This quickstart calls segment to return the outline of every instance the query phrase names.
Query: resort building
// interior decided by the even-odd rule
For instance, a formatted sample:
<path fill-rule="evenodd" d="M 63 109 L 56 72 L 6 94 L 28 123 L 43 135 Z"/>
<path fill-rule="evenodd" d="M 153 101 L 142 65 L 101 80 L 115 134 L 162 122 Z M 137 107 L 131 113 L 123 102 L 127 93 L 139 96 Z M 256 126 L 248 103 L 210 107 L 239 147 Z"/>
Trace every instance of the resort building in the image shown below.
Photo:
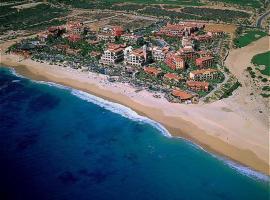
<path fill-rule="evenodd" d="M 188 60 L 192 60 L 196 58 L 196 53 L 192 46 L 186 46 L 178 50 L 177 54 L 181 56 L 185 61 Z"/>
<path fill-rule="evenodd" d="M 170 82 L 175 82 L 176 83 L 180 81 L 181 80 L 183 79 L 179 76 L 173 73 L 168 73 L 164 75 L 164 80 L 166 80 Z"/>
<path fill-rule="evenodd" d="M 165 35 L 169 37 L 182 37 L 184 34 L 184 27 L 181 25 L 176 25 L 170 24 L 168 23 L 165 27 L 161 28 L 157 34 L 158 35 L 160 36 Z"/>
<path fill-rule="evenodd" d="M 167 25 L 161 29 L 160 30 L 157 34 L 158 35 L 165 35 L 171 37 L 181 37 L 185 35 L 189 35 L 194 32 L 204 27 L 204 25 L 196 23 L 181 23 L 175 24 L 167 23 Z"/>
<path fill-rule="evenodd" d="M 101 58 L 101 53 L 96 51 L 93 51 L 89 53 L 90 56 L 94 58 L 99 59 Z"/>
<path fill-rule="evenodd" d="M 199 35 L 194 37 L 195 40 L 199 42 L 204 42 L 209 43 L 207 42 L 212 42 L 212 36 L 211 36 L 207 34 L 203 35 Z"/>
<path fill-rule="evenodd" d="M 139 67 L 144 65 L 147 61 L 147 51 L 146 46 L 143 46 L 143 48 L 132 50 L 134 49 L 130 46 L 131 47 L 126 48 L 124 52 L 124 64 L 126 65 L 130 65 Z"/>
<path fill-rule="evenodd" d="M 207 56 L 205 57 L 197 58 L 196 61 L 196 66 L 202 68 L 207 68 L 212 66 L 214 62 L 214 57 Z"/>
<path fill-rule="evenodd" d="M 125 45 L 117 44 L 108 44 L 107 48 L 102 55 L 100 61 L 98 61 L 102 64 L 106 65 L 115 64 L 123 60 L 124 56 L 124 53 Z"/>
<path fill-rule="evenodd" d="M 219 71 L 215 69 L 211 69 L 210 68 L 206 69 L 203 69 L 191 71 L 189 75 L 189 78 L 193 80 L 197 80 L 202 81 L 211 79 L 215 79 L 219 78 L 219 73 L 218 73 Z"/>
<path fill-rule="evenodd" d="M 111 42 L 115 42 L 115 36 L 113 34 L 109 33 L 99 33 L 97 36 L 97 40 L 100 41 Z"/>
<path fill-rule="evenodd" d="M 209 84 L 208 82 L 192 81 L 187 81 L 186 84 L 188 88 L 194 91 L 208 91 L 209 89 Z"/>
<path fill-rule="evenodd" d="M 183 48 L 184 47 L 189 46 L 194 47 L 194 44 L 192 39 L 188 37 L 185 36 L 183 37 L 181 43 Z"/>
<path fill-rule="evenodd" d="M 131 44 L 136 44 L 139 40 L 143 40 L 143 36 L 131 34 L 123 34 L 122 36 L 121 34 L 121 39 Z"/>
<path fill-rule="evenodd" d="M 165 62 L 170 68 L 174 70 L 179 69 L 183 69 L 185 68 L 185 64 L 184 59 L 180 56 L 174 53 L 168 53 L 166 56 Z"/>
<path fill-rule="evenodd" d="M 165 47 L 161 48 L 161 47 L 156 46 L 151 48 L 152 56 L 153 60 L 156 61 L 164 61 L 167 53 L 169 52 L 169 47 Z"/>
<path fill-rule="evenodd" d="M 198 101 L 198 95 L 178 89 L 174 89 L 176 90 L 173 90 L 171 94 L 173 94 L 171 95 L 179 99 L 181 103 L 197 103 Z"/>
<path fill-rule="evenodd" d="M 65 27 L 65 28 L 68 33 L 74 34 L 78 34 L 79 35 L 83 33 L 84 32 L 84 28 L 82 23 L 78 22 L 68 22 Z"/>
<path fill-rule="evenodd" d="M 69 34 L 67 37 L 67 39 L 71 42 L 76 42 L 80 40 L 81 40 L 81 36 L 77 34 Z"/>
<path fill-rule="evenodd" d="M 144 67 L 144 71 L 148 74 L 153 75 L 157 77 L 163 72 L 161 71 L 163 70 L 152 67 Z"/>
<path fill-rule="evenodd" d="M 58 36 L 60 36 L 64 34 L 66 30 L 64 26 L 52 26 L 48 28 L 47 31 L 49 35 L 57 37 Z"/>
<path fill-rule="evenodd" d="M 47 39 L 50 34 L 51 36 L 51 33 L 43 32 L 42 32 L 37 35 L 38 39 L 42 42 L 45 42 Z"/>

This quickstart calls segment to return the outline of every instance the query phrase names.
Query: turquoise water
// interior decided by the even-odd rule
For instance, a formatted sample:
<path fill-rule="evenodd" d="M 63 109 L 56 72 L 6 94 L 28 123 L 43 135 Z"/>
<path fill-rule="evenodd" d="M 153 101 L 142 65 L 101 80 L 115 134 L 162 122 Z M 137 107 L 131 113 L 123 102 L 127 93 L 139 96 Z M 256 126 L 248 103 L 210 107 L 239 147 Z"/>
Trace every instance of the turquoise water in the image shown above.
<path fill-rule="evenodd" d="M 146 118 L 139 116 L 129 109 L 106 101 L 79 91 L 42 82 L 35 82 L 22 77 L 15 76 L 12 72 L 4 68 L 0 68 L 0 200 L 27 200 L 31 199 L 46 200 L 100 200 L 104 199 L 155 200 L 177 200 L 200 199 L 210 200 L 227 199 L 238 200 L 242 199 L 261 200 L 269 198 L 269 178 L 263 175 L 210 154 L 198 147 L 184 140 L 166 137 L 167 132 L 161 126 Z"/>

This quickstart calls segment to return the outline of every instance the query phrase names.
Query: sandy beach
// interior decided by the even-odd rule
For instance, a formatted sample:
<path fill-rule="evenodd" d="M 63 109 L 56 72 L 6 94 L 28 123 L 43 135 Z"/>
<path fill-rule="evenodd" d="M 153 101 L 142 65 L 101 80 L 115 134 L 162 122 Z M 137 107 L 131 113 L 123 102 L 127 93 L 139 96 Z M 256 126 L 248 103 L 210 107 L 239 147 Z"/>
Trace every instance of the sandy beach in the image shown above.
<path fill-rule="evenodd" d="M 229 158 L 242 164 L 269 175 L 269 143 L 268 120 L 268 114 L 267 105 L 259 100 L 247 100 L 247 95 L 249 88 L 244 83 L 243 87 L 237 90 L 232 97 L 209 104 L 190 105 L 169 103 L 165 98 L 156 99 L 151 92 L 144 91 L 136 92 L 136 89 L 127 84 L 119 83 L 110 83 L 105 76 L 56 66 L 36 62 L 29 59 L 24 60 L 15 55 L 11 55 L 1 54 L 1 58 L 0 62 L 2 65 L 14 67 L 17 73 L 35 80 L 40 80 L 53 82 L 72 87 L 121 104 L 131 108 L 140 114 L 148 117 L 160 123 L 166 127 L 173 136 L 186 138 L 201 146 L 207 150 Z M 237 72 L 240 76 L 250 62 L 253 55 L 266 51 L 269 47 L 269 37 L 265 37 L 250 45 L 241 49 L 233 50 L 230 54 L 226 63 L 229 68 L 241 81 L 245 81 L 238 77 Z M 245 61 L 239 61 L 241 54 Z M 6 45 L 1 44 L 1 48 L 5 49 Z M 262 114 L 257 111 L 264 109 Z M 244 52 L 249 52 L 248 57 Z"/>

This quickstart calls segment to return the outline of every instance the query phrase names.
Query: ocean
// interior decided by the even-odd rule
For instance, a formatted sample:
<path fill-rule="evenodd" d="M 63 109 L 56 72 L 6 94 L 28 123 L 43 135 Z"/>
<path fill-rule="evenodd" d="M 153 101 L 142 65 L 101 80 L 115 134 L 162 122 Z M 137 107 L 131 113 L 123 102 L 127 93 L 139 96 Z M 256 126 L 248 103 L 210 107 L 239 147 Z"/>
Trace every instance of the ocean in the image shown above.
<path fill-rule="evenodd" d="M 163 126 L 145 117 L 140 116 L 129 108 L 107 101 L 84 92 L 55 84 L 35 81 L 16 75 L 13 70 L 0 67 L 0 200 L 121 200 L 226 200 L 265 200 L 269 198 L 269 177 L 218 156 L 209 153 L 193 143 L 180 138 L 172 138 Z"/>

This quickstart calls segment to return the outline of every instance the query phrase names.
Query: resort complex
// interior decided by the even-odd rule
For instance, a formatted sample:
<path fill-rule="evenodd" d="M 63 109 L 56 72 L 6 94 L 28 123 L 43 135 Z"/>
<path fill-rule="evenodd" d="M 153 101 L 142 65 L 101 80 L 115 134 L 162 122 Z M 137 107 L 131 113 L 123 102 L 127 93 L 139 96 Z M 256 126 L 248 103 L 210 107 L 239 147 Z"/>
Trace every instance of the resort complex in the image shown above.
<path fill-rule="evenodd" d="M 34 37 L 25 39 L 14 45 L 10 48 L 11 52 L 29 57 L 34 60 L 85 71 L 91 71 L 108 75 L 109 80 L 128 82 L 139 89 L 146 89 L 150 91 L 163 93 L 166 99 L 171 102 L 188 103 L 198 103 L 200 98 L 205 98 L 212 90 L 216 90 L 228 75 L 223 66 L 221 52 L 226 52 L 225 44 L 229 43 L 229 35 L 221 30 L 214 30 L 210 31 L 205 29 L 206 23 L 188 22 L 179 21 L 173 23 L 166 20 L 159 20 L 150 25 L 146 34 L 145 27 L 132 30 L 124 28 L 120 26 L 106 25 L 95 30 L 86 22 L 76 21 L 68 21 L 65 25 L 57 26 L 52 26 L 39 33 Z"/>

